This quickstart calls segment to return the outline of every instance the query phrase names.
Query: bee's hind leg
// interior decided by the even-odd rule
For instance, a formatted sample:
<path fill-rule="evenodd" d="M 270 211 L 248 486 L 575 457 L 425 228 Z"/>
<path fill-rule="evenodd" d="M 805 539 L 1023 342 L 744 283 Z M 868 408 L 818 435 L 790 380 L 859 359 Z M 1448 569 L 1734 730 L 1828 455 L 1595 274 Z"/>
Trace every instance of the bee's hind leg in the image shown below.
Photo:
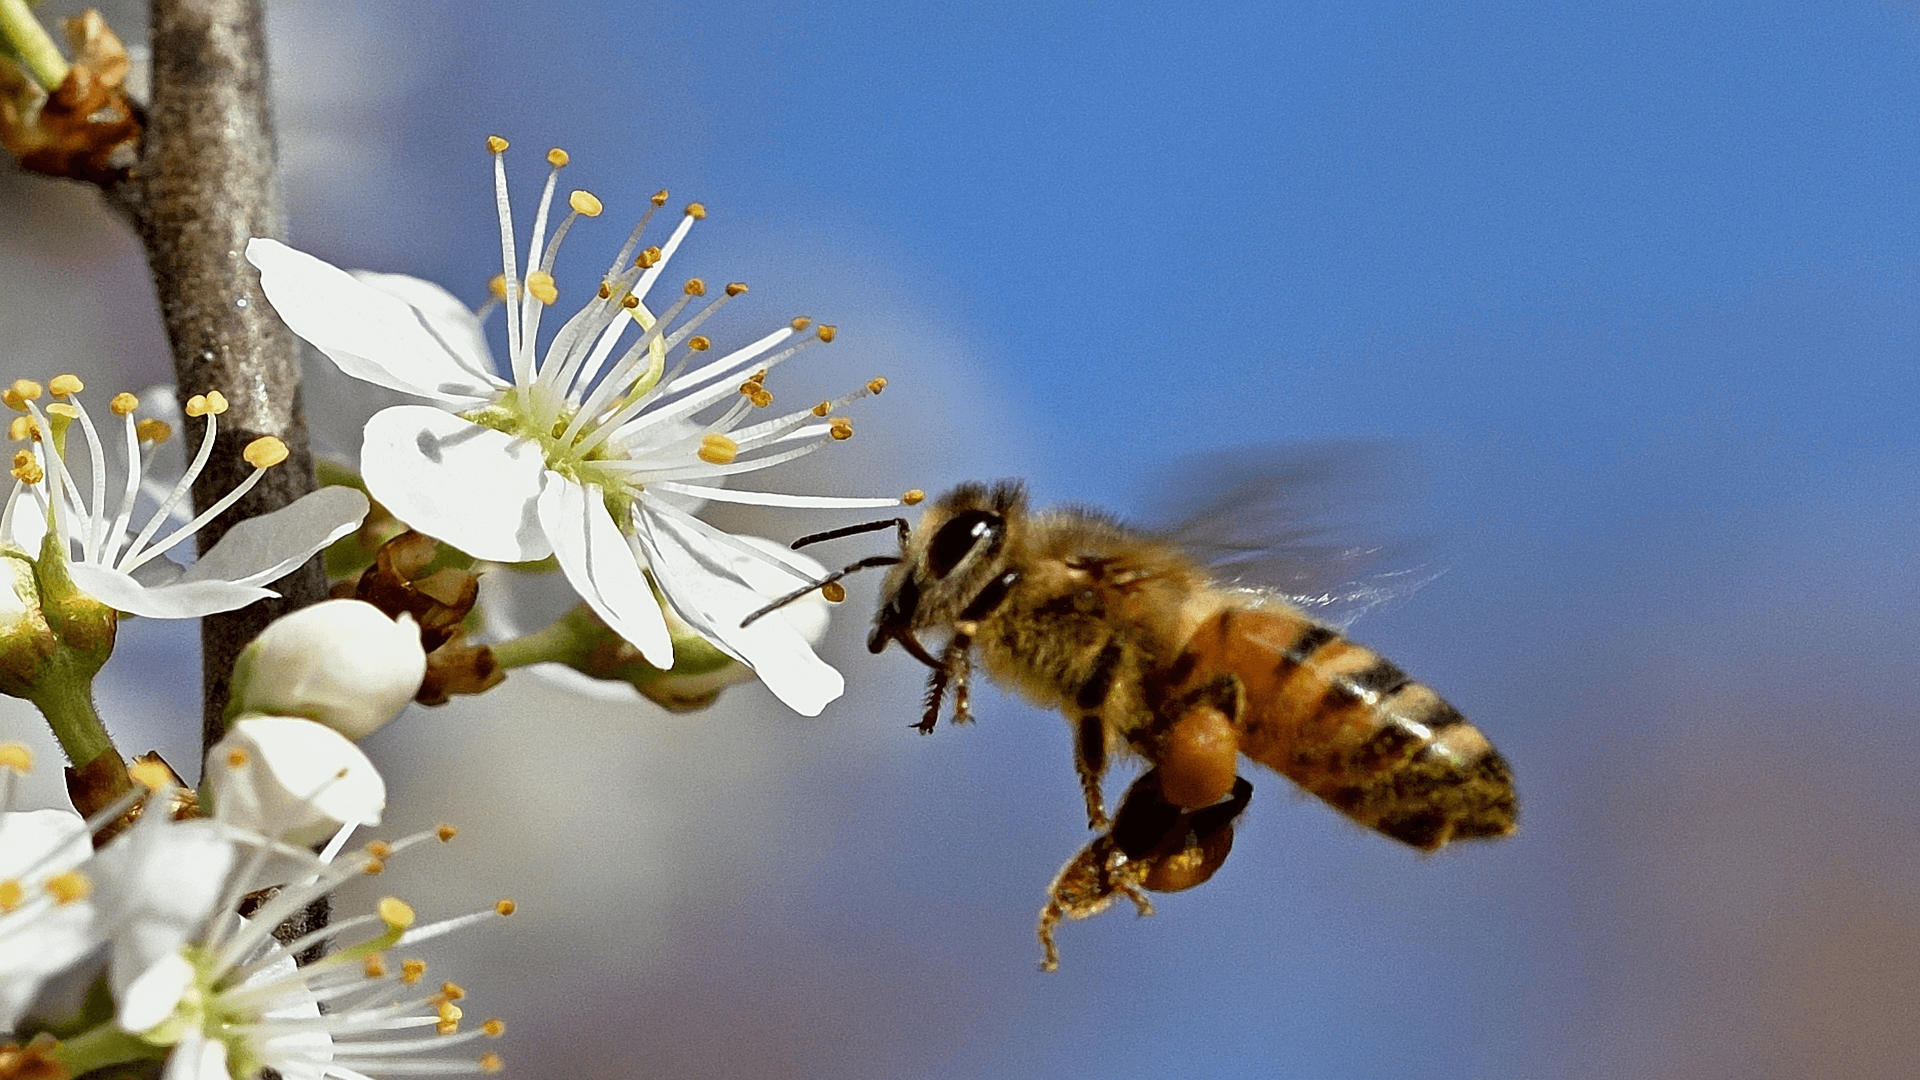
<path fill-rule="evenodd" d="M 1238 753 L 1238 728 L 1245 705 L 1244 689 L 1237 676 L 1227 672 L 1171 698 L 1162 709 L 1161 722 L 1166 725 L 1157 738 L 1156 752 L 1151 755 L 1161 768 L 1161 789 L 1168 802 L 1192 810 L 1217 803 L 1229 794 L 1237 777 Z"/>
<path fill-rule="evenodd" d="M 1049 888 L 1047 902 L 1040 913 L 1036 932 L 1043 949 L 1041 970 L 1050 972 L 1058 969 L 1059 953 L 1054 937 L 1056 928 L 1061 921 L 1086 919 L 1103 911 L 1121 894 L 1132 900 L 1141 916 L 1153 915 L 1153 905 L 1140 884 L 1148 865 L 1129 860 L 1110 837 L 1102 835 L 1088 844 L 1061 868 Z"/>

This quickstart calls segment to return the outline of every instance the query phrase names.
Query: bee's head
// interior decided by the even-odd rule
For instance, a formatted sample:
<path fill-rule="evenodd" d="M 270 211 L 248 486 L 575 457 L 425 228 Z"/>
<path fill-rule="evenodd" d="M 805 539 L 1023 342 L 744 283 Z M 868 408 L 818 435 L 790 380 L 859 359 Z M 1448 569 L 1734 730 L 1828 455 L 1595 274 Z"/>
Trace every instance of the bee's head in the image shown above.
<path fill-rule="evenodd" d="M 993 575 L 1006 552 L 1009 531 L 1025 514 L 1025 493 L 1017 481 L 1001 481 L 991 488 L 975 482 L 959 486 L 930 506 L 906 543 L 902 562 L 892 570 L 882 591 L 882 602 L 867 643 L 870 651 L 878 653 L 895 639 L 922 661 L 937 667 L 911 635 L 918 628 L 950 623 Z"/>

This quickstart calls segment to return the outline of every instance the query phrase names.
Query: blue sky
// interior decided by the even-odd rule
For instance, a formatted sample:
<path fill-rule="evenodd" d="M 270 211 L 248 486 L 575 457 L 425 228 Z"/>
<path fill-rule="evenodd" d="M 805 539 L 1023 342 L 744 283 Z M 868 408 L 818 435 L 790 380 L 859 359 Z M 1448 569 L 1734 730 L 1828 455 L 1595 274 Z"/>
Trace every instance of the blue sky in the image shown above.
<path fill-rule="evenodd" d="M 416 713 L 379 737 L 409 799 L 450 801 L 477 842 L 446 890 L 535 890 L 518 934 L 478 948 L 471 984 L 507 959 L 567 978 L 579 998 L 506 989 L 520 1075 L 632 1076 L 1517 1077 L 1901 1075 L 1914 1056 L 1920 935 L 1920 735 L 1909 703 L 1920 672 L 1920 425 L 1920 8 L 1848 4 L 943 4 L 296 5 L 275 14 L 295 240 L 340 263 L 421 274 L 476 298 L 493 272 L 483 136 L 514 139 L 519 191 L 532 191 L 544 147 L 561 144 L 617 222 L 662 185 L 714 208 L 685 255 L 690 271 L 751 281 L 760 319 L 806 311 L 846 329 L 795 392 L 822 397 L 883 370 L 895 385 L 858 412 L 860 436 L 807 483 L 885 491 L 1020 474 L 1044 501 L 1084 501 L 1151 516 L 1153 470 L 1181 454 L 1300 439 L 1389 439 L 1408 461 L 1404 501 L 1379 514 L 1440 576 L 1353 630 L 1470 714 L 1513 759 L 1527 813 L 1518 839 L 1422 860 L 1293 797 L 1266 772 L 1227 869 L 1144 923 L 1120 912 L 1063 930 L 1064 971 L 1037 975 L 1030 923 L 1048 876 L 1082 841 L 1065 724 L 993 692 L 973 728 L 913 739 L 914 665 L 859 647 L 872 581 L 856 588 L 832 651 L 854 689 L 820 721 L 799 721 L 751 688 L 697 719 L 583 706 L 523 685 L 496 704 Z M 589 275 L 617 242 L 617 225 L 568 244 Z"/>

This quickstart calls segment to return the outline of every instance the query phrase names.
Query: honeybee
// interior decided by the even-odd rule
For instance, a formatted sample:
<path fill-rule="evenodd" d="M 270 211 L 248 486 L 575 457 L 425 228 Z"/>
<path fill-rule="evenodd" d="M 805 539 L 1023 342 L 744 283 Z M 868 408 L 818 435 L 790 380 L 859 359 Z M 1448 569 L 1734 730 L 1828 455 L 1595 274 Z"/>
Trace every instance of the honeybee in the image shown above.
<path fill-rule="evenodd" d="M 1361 824 L 1425 852 L 1458 840 L 1506 836 L 1515 830 L 1517 807 L 1509 766 L 1483 735 L 1428 687 L 1276 594 L 1222 585 L 1176 544 L 1134 531 L 1099 513 L 1076 509 L 1031 511 L 1020 483 L 962 484 L 929 506 L 915 530 L 898 518 L 803 537 L 794 547 L 870 530 L 897 528 L 900 552 L 861 560 L 797 593 L 823 587 L 863 567 L 891 566 L 867 643 L 874 654 L 895 643 L 932 670 L 918 730 L 931 733 L 949 695 L 955 723 L 970 721 L 969 680 L 976 651 L 989 677 L 1066 716 L 1075 729 L 1075 765 L 1094 839 L 1065 864 L 1051 885 L 1037 927 L 1045 971 L 1058 967 L 1055 929 L 1062 919 L 1089 918 L 1125 895 L 1146 915 L 1152 908 L 1146 892 L 1188 889 L 1209 879 L 1231 851 L 1234 823 L 1248 804 L 1253 788 L 1237 769 L 1241 754 L 1274 769 Z M 1109 817 L 1100 788 L 1111 755 L 1135 753 L 1150 765 Z M 920 639 L 923 633 L 946 634 L 932 651 Z"/>

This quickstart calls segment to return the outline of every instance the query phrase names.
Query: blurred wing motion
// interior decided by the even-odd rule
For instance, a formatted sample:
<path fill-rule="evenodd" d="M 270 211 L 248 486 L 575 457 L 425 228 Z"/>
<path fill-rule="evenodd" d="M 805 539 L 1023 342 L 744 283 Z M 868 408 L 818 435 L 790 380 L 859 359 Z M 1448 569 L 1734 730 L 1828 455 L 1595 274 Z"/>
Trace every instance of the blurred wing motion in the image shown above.
<path fill-rule="evenodd" d="M 1313 613 L 1316 619 L 1344 630 L 1373 607 L 1408 596 L 1443 573 L 1424 561 L 1428 542 L 1406 531 L 1418 473 L 1412 450 L 1402 443 L 1372 440 L 1325 440 L 1270 444 L 1185 455 L 1150 475 L 1142 503 L 1152 510 L 1147 531 L 1183 550 L 1223 585 L 1272 592 Z"/>

